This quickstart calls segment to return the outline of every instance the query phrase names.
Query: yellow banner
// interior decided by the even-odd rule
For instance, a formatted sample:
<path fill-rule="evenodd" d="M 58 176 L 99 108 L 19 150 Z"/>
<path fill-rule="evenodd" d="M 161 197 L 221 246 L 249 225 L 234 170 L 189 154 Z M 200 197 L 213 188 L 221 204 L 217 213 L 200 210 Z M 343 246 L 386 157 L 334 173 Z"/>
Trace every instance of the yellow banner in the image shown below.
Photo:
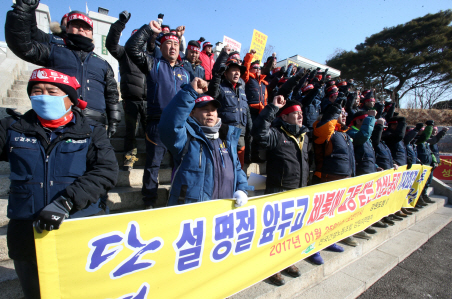
<path fill-rule="evenodd" d="M 251 43 L 250 50 L 256 50 L 256 54 L 254 54 L 254 60 L 259 60 L 263 63 L 263 56 L 268 36 L 254 29 Z"/>
<path fill-rule="evenodd" d="M 360 231 L 387 215 L 415 204 L 431 170 L 428 166 L 415 165 L 409 170 L 402 166 L 396 171 L 390 170 L 252 199 L 244 207 L 234 208 L 234 200 L 219 200 L 159 209 L 65 221 L 58 230 L 35 235 L 41 293 L 42 298 L 115 298 L 128 299 L 161 298 L 225 298 L 246 288 L 336 242 Z"/>

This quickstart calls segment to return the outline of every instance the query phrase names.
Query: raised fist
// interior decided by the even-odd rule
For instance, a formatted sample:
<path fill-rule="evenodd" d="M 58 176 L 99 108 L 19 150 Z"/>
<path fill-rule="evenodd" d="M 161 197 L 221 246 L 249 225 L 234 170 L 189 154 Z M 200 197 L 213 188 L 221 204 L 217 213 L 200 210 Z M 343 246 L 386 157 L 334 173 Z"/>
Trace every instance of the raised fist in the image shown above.
<path fill-rule="evenodd" d="M 163 19 L 164 18 L 164 14 L 160 13 L 159 15 L 158 13 L 158 19 Z"/>
<path fill-rule="evenodd" d="M 17 0 L 16 3 L 16 5 L 14 7 L 24 11 L 25 12 L 34 12 L 39 5 L 39 0 Z"/>
<path fill-rule="evenodd" d="M 131 12 L 130 14 L 129 12 L 125 10 L 123 11 L 119 14 L 119 19 L 123 24 L 124 22 L 124 24 L 128 22 L 131 16 Z"/>
<path fill-rule="evenodd" d="M 231 50 L 230 46 L 226 44 L 223 48 L 223 52 L 224 50 L 228 55 L 231 51 Z"/>
<path fill-rule="evenodd" d="M 153 32 L 153 33 L 158 34 L 162 32 L 162 30 L 158 22 L 156 21 L 151 21 L 149 24 L 149 25 L 151 28 Z"/>
<path fill-rule="evenodd" d="M 256 50 L 252 49 L 250 50 L 250 54 L 255 55 L 256 54 Z"/>
<path fill-rule="evenodd" d="M 190 83 L 193 88 L 198 94 L 202 94 L 208 91 L 208 86 L 207 82 L 202 79 L 198 77 L 195 77 Z"/>
<path fill-rule="evenodd" d="M 377 113 L 377 111 L 375 110 L 371 110 L 367 111 L 368 116 L 372 116 L 375 117 Z"/>
<path fill-rule="evenodd" d="M 384 125 L 385 123 L 385 119 L 383 118 L 379 118 L 376 122 L 376 124 Z"/>
<path fill-rule="evenodd" d="M 278 108 L 280 109 L 280 108 L 284 107 L 285 103 L 286 105 L 286 99 L 285 101 L 284 96 L 280 95 L 276 96 L 275 96 L 273 100 L 273 104 Z"/>
<path fill-rule="evenodd" d="M 176 29 L 176 34 L 179 39 L 183 37 L 182 36 L 184 35 L 185 30 L 185 26 L 178 26 Z"/>

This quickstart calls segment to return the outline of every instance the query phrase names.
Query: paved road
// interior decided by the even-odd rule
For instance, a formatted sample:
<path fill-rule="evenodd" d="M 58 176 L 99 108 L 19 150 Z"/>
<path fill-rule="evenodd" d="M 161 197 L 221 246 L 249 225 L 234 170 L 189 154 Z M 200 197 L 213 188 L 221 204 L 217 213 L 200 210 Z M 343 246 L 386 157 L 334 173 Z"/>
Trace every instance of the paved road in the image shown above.
<path fill-rule="evenodd" d="M 389 272 L 366 291 L 357 299 L 402 298 L 412 299 L 419 298 L 431 298 L 452 299 L 452 222 L 451 222 L 422 246 Z"/>

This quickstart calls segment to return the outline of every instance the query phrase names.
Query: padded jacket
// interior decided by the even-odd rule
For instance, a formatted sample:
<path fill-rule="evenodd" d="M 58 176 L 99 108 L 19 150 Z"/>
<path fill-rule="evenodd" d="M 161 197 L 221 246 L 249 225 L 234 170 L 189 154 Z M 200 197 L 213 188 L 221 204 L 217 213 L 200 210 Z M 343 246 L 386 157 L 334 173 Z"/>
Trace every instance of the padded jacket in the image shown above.
<path fill-rule="evenodd" d="M 214 188 L 214 164 L 212 151 L 216 150 L 207 138 L 201 128 L 193 118 L 189 116 L 199 95 L 189 84 L 185 84 L 182 88 L 170 102 L 163 112 L 158 127 L 162 142 L 166 146 L 173 156 L 176 169 L 172 183 L 168 203 L 169 206 L 186 203 L 191 203 L 211 200 Z M 220 129 L 220 138 L 225 141 L 229 153 L 234 164 L 234 192 L 238 190 L 253 190 L 253 187 L 248 187 L 246 175 L 242 169 L 237 153 L 237 146 L 240 135 L 240 129 L 231 126 L 223 125 Z"/>
<path fill-rule="evenodd" d="M 119 65 L 121 98 L 127 101 L 146 101 L 146 92 L 147 88 L 146 81 L 146 77 L 140 70 L 131 60 L 128 56 L 123 46 L 119 45 L 119 41 L 123 30 L 125 29 L 125 24 L 119 20 L 112 24 L 111 26 L 106 39 L 106 48 L 115 59 L 118 60 Z"/>
<path fill-rule="evenodd" d="M 34 12 L 28 13 L 16 9 L 8 11 L 5 26 L 5 39 L 10 49 L 19 57 L 25 61 L 59 71 L 71 76 L 75 76 L 82 87 L 77 90 L 79 97 L 88 103 L 87 109 L 84 111 L 87 115 L 90 109 L 102 114 L 107 114 L 109 124 L 114 123 L 119 123 L 121 119 L 121 114 L 119 104 L 119 95 L 116 82 L 112 68 L 103 58 L 93 52 L 86 52 L 72 48 L 70 44 L 64 45 L 51 42 L 40 42 L 32 39 L 30 29 L 35 21 L 34 16 Z"/>
<path fill-rule="evenodd" d="M 260 149 L 267 149 L 267 168 L 272 171 L 267 172 L 267 189 L 271 188 L 294 189 L 307 186 L 309 171 L 308 153 L 310 148 L 309 138 L 307 134 L 308 130 L 305 126 L 300 127 L 286 123 L 280 118 L 276 118 L 276 113 L 280 110 L 274 105 L 269 103 L 262 111 L 256 119 L 253 125 L 252 133 L 253 137 L 259 143 Z"/>
<path fill-rule="evenodd" d="M 143 74 L 146 74 L 147 86 L 147 113 L 150 118 L 159 119 L 163 110 L 180 89 L 183 84 L 190 83 L 190 76 L 188 72 L 177 63 L 173 66 L 164 58 L 155 58 L 149 53 L 143 50 L 148 41 L 153 34 L 151 27 L 148 25 L 144 25 L 126 42 L 125 49 L 127 54 L 134 64 L 140 69 Z"/>

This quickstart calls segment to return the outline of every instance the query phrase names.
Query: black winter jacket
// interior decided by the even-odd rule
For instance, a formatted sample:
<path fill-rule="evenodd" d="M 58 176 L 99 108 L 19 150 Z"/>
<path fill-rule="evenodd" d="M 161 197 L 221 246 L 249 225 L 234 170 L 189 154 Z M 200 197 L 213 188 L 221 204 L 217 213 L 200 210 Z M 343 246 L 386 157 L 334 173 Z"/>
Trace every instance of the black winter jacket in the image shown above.
<path fill-rule="evenodd" d="M 371 137 L 372 144 L 375 151 L 376 163 L 378 166 L 386 170 L 392 168 L 394 163 L 392 156 L 391 151 L 384 141 L 381 140 L 381 136 L 383 131 L 383 125 L 379 124 L 375 124 Z"/>
<path fill-rule="evenodd" d="M 387 144 L 391 151 L 394 162 L 399 166 L 407 165 L 407 155 L 406 148 L 405 144 L 403 140 L 405 135 L 406 129 L 406 123 L 403 119 L 403 121 L 398 121 L 397 127 L 395 131 L 388 129 L 383 132 L 381 139 Z"/>
<path fill-rule="evenodd" d="M 82 99 L 88 102 L 88 109 L 91 104 L 97 107 L 105 107 L 103 111 L 98 111 L 103 114 L 106 110 L 109 124 L 114 123 L 119 123 L 121 119 L 121 115 L 119 105 L 119 96 L 113 70 L 108 63 L 93 52 L 85 52 L 73 49 L 69 46 L 58 45 L 50 42 L 45 43 L 32 40 L 31 34 L 31 30 L 34 20 L 34 12 L 28 13 L 16 9 L 7 12 L 5 27 L 5 39 L 10 49 L 20 58 L 28 62 L 57 70 L 71 76 L 75 76 L 81 85 L 77 92 Z M 96 97 L 91 99 L 88 95 L 95 91 L 88 86 L 95 87 L 97 92 L 103 93 L 104 100 Z M 65 57 L 56 57 L 56 53 L 64 53 Z M 70 58 L 77 63 L 68 62 L 66 57 Z M 94 69 L 90 71 L 90 65 L 95 64 Z M 68 63 L 62 65 L 60 60 Z M 102 65 L 103 69 L 99 70 L 99 65 Z M 103 85 L 103 90 L 98 89 Z M 98 75 L 103 72 L 103 76 Z M 105 100 L 105 104 L 100 101 Z"/>
<path fill-rule="evenodd" d="M 146 80 L 146 76 L 140 70 L 131 60 L 128 56 L 123 46 L 119 45 L 120 36 L 125 27 L 124 23 L 119 20 L 112 24 L 106 39 L 106 47 L 113 57 L 119 62 L 120 82 L 121 97 L 127 101 L 146 101 L 146 91 L 147 87 Z"/>
<path fill-rule="evenodd" d="M 279 109 L 274 104 L 268 104 L 261 112 L 256 119 L 252 131 L 252 136 L 259 142 L 260 148 L 267 148 L 267 178 L 266 189 L 276 188 L 289 189 L 294 189 L 307 186 L 309 171 L 308 153 L 310 145 L 307 133 L 308 129 L 303 126 L 294 133 L 296 125 L 290 125 L 278 117 L 273 126 L 271 126 Z"/>
<path fill-rule="evenodd" d="M 102 195 L 116 185 L 118 172 L 118 166 L 114 151 L 107 137 L 104 127 L 88 119 L 74 110 L 75 121 L 66 125 L 64 131 L 49 143 L 48 132 L 40 124 L 34 111 L 30 110 L 17 121 L 11 117 L 0 120 L 0 160 L 10 162 L 11 170 L 11 183 L 8 204 L 8 216 L 11 220 L 8 229 L 8 245 L 10 257 L 14 259 L 30 259 L 34 254 L 34 245 L 32 224 L 43 208 L 61 195 L 71 200 L 74 206 L 70 214 L 76 216 L 78 211 L 82 212 L 93 207 Z"/>

